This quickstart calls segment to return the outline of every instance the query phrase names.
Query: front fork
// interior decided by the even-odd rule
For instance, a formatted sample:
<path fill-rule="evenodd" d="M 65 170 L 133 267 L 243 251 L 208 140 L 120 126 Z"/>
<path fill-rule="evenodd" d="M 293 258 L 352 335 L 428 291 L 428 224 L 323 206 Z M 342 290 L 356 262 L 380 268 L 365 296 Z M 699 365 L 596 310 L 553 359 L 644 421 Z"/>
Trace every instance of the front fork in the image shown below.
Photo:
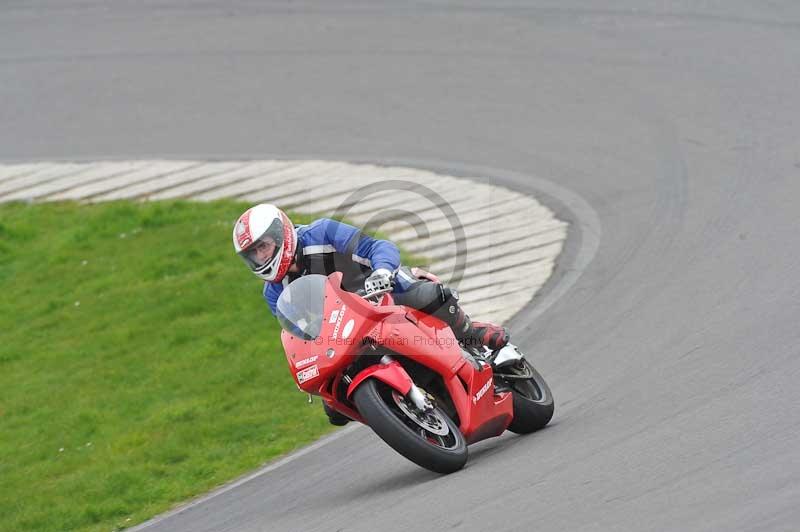
<path fill-rule="evenodd" d="M 418 409 L 423 412 L 431 412 L 434 408 L 434 406 L 426 396 L 412 381 L 407 397 L 411 400 Z M 384 355 L 381 360 L 382 364 L 387 358 L 389 363 L 394 360 L 388 355 Z"/>

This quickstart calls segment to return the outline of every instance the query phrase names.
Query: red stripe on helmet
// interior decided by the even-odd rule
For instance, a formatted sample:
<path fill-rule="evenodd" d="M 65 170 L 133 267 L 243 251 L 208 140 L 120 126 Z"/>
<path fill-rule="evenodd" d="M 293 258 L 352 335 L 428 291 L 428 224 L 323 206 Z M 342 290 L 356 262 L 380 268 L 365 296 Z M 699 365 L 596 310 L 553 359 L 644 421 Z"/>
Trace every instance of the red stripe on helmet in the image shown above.
<path fill-rule="evenodd" d="M 239 219 L 236 226 L 236 235 L 238 244 L 241 250 L 245 249 L 253 243 L 253 239 L 251 234 L 249 222 L 251 211 L 253 209 L 248 209 Z"/>
<path fill-rule="evenodd" d="M 287 272 L 294 258 L 294 251 L 295 247 L 294 242 L 295 237 L 292 223 L 282 210 L 280 211 L 281 219 L 283 223 L 283 252 L 276 275 L 276 281 L 281 280 Z"/>

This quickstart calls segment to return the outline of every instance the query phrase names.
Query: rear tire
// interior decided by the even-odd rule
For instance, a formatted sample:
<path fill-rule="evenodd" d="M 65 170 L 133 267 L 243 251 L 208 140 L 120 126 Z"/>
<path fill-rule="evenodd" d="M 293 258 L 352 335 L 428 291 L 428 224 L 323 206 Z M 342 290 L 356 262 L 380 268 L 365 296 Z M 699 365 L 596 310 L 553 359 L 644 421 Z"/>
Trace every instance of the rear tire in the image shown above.
<path fill-rule="evenodd" d="M 529 379 L 521 380 L 504 379 L 504 383 L 512 390 L 514 415 L 512 423 L 508 426 L 508 430 L 520 434 L 532 433 L 546 426 L 552 418 L 554 411 L 554 403 L 552 393 L 546 382 L 538 371 L 524 358 L 513 366 L 502 368 L 501 372 L 516 375 L 531 375 Z"/>
<path fill-rule="evenodd" d="M 362 417 L 375 433 L 397 452 L 418 465 L 435 472 L 445 474 L 455 472 L 464 466 L 468 457 L 467 444 L 458 427 L 441 409 L 435 406 L 434 413 L 437 421 L 447 425 L 440 431 L 446 431 L 446 435 L 440 435 L 427 431 L 397 405 L 392 395 L 393 390 L 383 382 L 371 378 L 364 381 L 354 392 L 353 401 Z"/>

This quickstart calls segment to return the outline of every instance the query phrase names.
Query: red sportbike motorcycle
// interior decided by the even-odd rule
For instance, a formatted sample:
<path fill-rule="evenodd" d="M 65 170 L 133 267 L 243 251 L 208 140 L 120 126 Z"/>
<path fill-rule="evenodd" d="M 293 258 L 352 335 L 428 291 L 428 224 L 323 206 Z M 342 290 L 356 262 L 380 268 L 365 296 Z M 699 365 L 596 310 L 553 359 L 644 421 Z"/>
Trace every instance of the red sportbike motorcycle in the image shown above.
<path fill-rule="evenodd" d="M 321 396 L 327 406 L 353 420 L 364 423 L 396 451 L 424 468 L 441 473 L 450 473 L 463 468 L 468 456 L 467 445 L 502 434 L 506 429 L 518 433 L 529 433 L 544 427 L 553 415 L 554 406 L 550 388 L 539 374 L 512 343 L 496 351 L 466 349 L 459 344 L 449 326 L 437 318 L 414 309 L 394 304 L 389 289 L 369 294 L 345 292 L 341 287 L 342 273 L 336 272 L 329 276 L 309 275 L 295 280 L 284 289 L 277 304 L 277 315 L 282 327 L 282 341 L 290 368 L 299 388 L 307 393 Z"/>

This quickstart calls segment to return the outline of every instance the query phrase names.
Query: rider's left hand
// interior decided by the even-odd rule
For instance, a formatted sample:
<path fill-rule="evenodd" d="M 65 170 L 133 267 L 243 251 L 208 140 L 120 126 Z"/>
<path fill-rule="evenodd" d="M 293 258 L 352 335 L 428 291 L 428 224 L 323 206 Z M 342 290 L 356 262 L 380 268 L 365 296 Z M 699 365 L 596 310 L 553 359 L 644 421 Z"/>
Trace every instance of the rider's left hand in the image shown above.
<path fill-rule="evenodd" d="M 379 268 L 372 273 L 365 281 L 364 286 L 367 294 L 388 289 L 391 288 L 392 278 L 392 272 L 387 269 Z"/>
<path fill-rule="evenodd" d="M 433 282 L 439 283 L 440 279 L 437 276 L 418 267 L 412 267 L 411 272 L 414 277 L 420 279 L 426 279 Z"/>

